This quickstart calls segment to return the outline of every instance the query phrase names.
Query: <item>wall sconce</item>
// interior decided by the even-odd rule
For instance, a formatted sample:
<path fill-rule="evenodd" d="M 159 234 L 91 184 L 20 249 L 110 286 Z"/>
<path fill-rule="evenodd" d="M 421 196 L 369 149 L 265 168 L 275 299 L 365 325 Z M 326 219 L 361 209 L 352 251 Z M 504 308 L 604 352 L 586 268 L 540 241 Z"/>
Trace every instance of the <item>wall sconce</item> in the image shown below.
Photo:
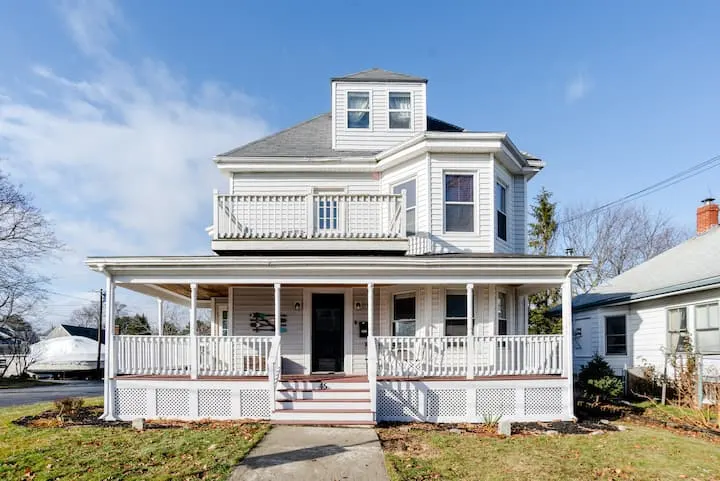
<path fill-rule="evenodd" d="M 296 311 L 300 311 L 302 306 L 300 302 L 296 302 L 294 305 L 294 310 Z"/>
<path fill-rule="evenodd" d="M 355 305 L 355 310 L 358 311 L 362 310 L 362 304 L 360 302 L 356 302 Z"/>

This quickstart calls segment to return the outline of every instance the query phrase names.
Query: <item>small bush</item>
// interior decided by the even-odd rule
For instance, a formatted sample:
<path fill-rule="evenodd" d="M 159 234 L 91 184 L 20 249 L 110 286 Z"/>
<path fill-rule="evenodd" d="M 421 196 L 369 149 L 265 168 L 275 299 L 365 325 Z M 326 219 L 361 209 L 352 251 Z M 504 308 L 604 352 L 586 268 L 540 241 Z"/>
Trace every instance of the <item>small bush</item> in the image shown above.
<path fill-rule="evenodd" d="M 596 353 L 590 361 L 586 365 L 582 366 L 578 375 L 578 385 L 584 392 L 587 397 L 593 397 L 597 403 L 602 399 L 607 399 L 619 396 L 623 390 L 623 385 L 621 380 L 616 376 L 608 363 L 603 357 Z"/>
<path fill-rule="evenodd" d="M 66 414 L 76 414 L 83 405 L 85 401 L 81 398 L 65 397 L 67 398 L 59 399 L 54 402 L 54 406 L 58 412 L 58 416 L 61 417 Z"/>

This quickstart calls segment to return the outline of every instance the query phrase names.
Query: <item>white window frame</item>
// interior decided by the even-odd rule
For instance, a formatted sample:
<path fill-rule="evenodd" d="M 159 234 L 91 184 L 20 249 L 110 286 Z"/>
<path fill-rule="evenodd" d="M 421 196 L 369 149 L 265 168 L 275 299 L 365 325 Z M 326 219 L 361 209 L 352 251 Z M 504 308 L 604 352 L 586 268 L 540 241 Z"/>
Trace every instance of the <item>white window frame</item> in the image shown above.
<path fill-rule="evenodd" d="M 394 193 L 396 188 L 404 184 L 411 182 L 415 182 L 415 205 L 411 207 L 406 205 L 406 219 L 407 217 L 407 212 L 414 211 L 415 215 L 415 232 L 409 233 L 408 231 L 408 235 L 416 235 L 418 230 L 417 200 L 418 194 L 418 186 L 417 177 L 413 176 L 402 181 L 397 182 L 391 185 L 391 193 Z M 406 224 L 406 230 L 407 228 L 407 222 Z"/>
<path fill-rule="evenodd" d="M 413 93 L 410 91 L 389 91 L 387 99 L 388 101 L 388 118 L 387 116 L 388 124 L 388 130 L 397 131 L 413 131 L 413 122 L 414 102 Z M 409 109 L 390 109 L 390 96 L 393 94 L 405 94 L 409 95 L 410 99 L 410 105 Z M 409 125 L 407 128 L 399 127 L 391 127 L 390 117 L 392 112 L 407 112 L 409 115 Z"/>
<path fill-rule="evenodd" d="M 497 239 L 504 242 L 508 242 L 508 238 L 510 237 L 510 230 L 508 210 L 508 196 L 509 188 L 507 184 L 500 179 L 496 179 L 495 183 L 495 187 L 500 186 L 503 190 L 503 194 L 505 206 L 504 210 L 500 210 L 500 204 L 497 198 L 494 199 L 495 205 L 495 234 Z M 503 214 L 505 217 L 505 238 L 500 237 L 498 214 Z M 493 192 L 495 197 L 496 191 Z"/>
<path fill-rule="evenodd" d="M 442 206 L 442 211 L 443 233 L 455 236 L 476 236 L 479 228 L 478 223 L 478 196 L 477 175 L 477 171 L 465 171 L 447 170 L 442 173 L 442 196 L 443 201 Z M 473 231 L 448 231 L 446 224 L 446 206 L 448 205 L 446 187 L 446 175 L 467 176 L 471 176 L 473 180 L 472 182 L 473 188 L 473 198 L 472 202 L 466 202 L 450 201 L 449 205 L 473 205 L 473 210 L 472 218 L 473 224 Z"/>
<path fill-rule="evenodd" d="M 500 321 L 501 319 L 505 321 L 506 331 L 505 335 L 510 335 L 509 323 L 510 313 L 510 296 L 507 290 L 501 289 L 497 289 L 495 295 L 496 299 L 495 306 L 496 314 L 495 331 L 496 335 L 501 336 L 499 326 L 500 328 Z M 505 316 L 503 319 L 500 315 L 500 304 L 499 300 L 501 295 L 505 298 Z"/>
<path fill-rule="evenodd" d="M 447 319 L 456 320 L 462 319 L 465 323 L 465 326 L 467 326 L 467 312 L 465 317 L 448 317 L 447 310 L 447 299 L 448 295 L 460 296 L 465 297 L 465 305 L 467 305 L 467 290 L 461 289 L 459 288 L 455 289 L 451 288 L 449 289 L 445 289 L 443 297 L 443 336 L 448 338 L 447 329 Z M 466 331 L 465 336 L 469 335 Z M 474 321 L 473 323 L 473 330 L 474 328 Z"/>
<path fill-rule="evenodd" d="M 345 129 L 353 131 L 363 131 L 372 130 L 373 123 L 372 120 L 372 91 L 354 90 L 346 92 L 346 116 Z M 352 112 L 368 112 L 368 127 L 349 127 L 349 114 Z M 351 94 L 367 94 L 368 98 L 368 109 L 352 109 L 348 106 L 350 105 L 349 98 Z"/>
<path fill-rule="evenodd" d="M 624 357 L 628 356 L 629 350 L 629 342 L 628 321 L 628 317 L 626 312 L 618 312 L 614 313 L 607 313 L 602 315 L 603 323 L 603 339 L 605 356 L 615 356 Z M 608 340 L 607 323 L 608 318 L 618 318 L 622 317 L 624 321 L 625 331 L 624 335 L 625 339 L 625 353 L 609 353 L 608 351 L 607 338 Z"/>
<path fill-rule="evenodd" d="M 702 354 L 717 354 L 716 352 L 708 353 L 703 353 L 700 349 L 698 340 L 698 336 L 699 332 L 720 331 L 720 327 L 712 328 L 705 328 L 699 329 L 697 321 L 697 309 L 701 307 L 711 306 L 715 306 L 719 310 L 718 314 L 720 315 L 720 302 L 717 300 L 710 300 L 705 302 L 699 302 L 693 305 L 693 309 L 692 311 L 693 315 L 694 345 L 694 349 L 698 352 Z"/>
<path fill-rule="evenodd" d="M 319 231 L 328 233 L 339 232 L 346 218 L 345 213 L 340 204 L 335 207 L 336 213 L 336 227 L 332 228 L 320 228 L 320 214 L 321 212 L 319 203 L 313 207 L 313 216 L 314 214 L 313 227 Z M 330 186 L 326 187 L 313 187 L 310 193 L 314 195 L 339 195 L 348 193 L 347 187 L 339 187 Z"/>
<path fill-rule="evenodd" d="M 680 337 L 683 332 L 686 337 L 690 337 L 690 317 L 691 313 L 694 314 L 694 310 L 691 310 L 692 304 L 685 304 L 681 305 L 669 306 L 665 309 L 665 320 L 666 348 L 670 353 L 671 345 L 671 333 L 678 333 L 678 348 L 677 352 L 685 352 L 685 351 L 680 342 Z M 685 330 L 671 331 L 670 328 L 670 311 L 678 310 L 683 308 L 685 311 L 686 323 Z"/>
<path fill-rule="evenodd" d="M 405 291 L 391 292 L 391 319 L 390 334 L 394 337 L 406 337 L 404 336 L 398 336 L 395 334 L 393 334 L 393 329 L 395 321 L 413 321 L 415 324 L 415 331 L 414 336 L 417 336 L 418 328 L 418 294 L 416 290 L 403 290 Z M 415 299 L 415 319 L 395 319 L 395 299 L 397 296 L 401 296 L 405 298 L 411 297 Z"/>

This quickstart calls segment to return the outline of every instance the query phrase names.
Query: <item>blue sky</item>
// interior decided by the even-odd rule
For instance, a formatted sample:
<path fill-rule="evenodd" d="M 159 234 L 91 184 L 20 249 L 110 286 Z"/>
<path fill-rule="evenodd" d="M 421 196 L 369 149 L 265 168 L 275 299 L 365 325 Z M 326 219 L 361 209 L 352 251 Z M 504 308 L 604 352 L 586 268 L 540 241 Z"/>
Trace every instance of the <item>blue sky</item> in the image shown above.
<path fill-rule="evenodd" d="M 531 195 L 545 185 L 562 205 L 611 201 L 719 153 L 720 65 L 719 2 L 612 2 L 369 2 L 109 1 L 89 2 L 0 2 L 0 166 L 32 192 L 69 248 L 57 259 L 41 267 L 55 277 L 51 289 L 67 295 L 53 297 L 41 319 L 57 323 L 103 282 L 100 276 L 87 271 L 81 261 L 87 255 L 196 254 L 210 251 L 204 228 L 211 222 L 211 189 L 227 186 L 210 162 L 212 155 L 329 110 L 329 78 L 375 66 L 428 78 L 429 113 L 472 130 L 507 131 L 518 146 L 545 159 L 549 166 L 533 180 Z M 709 194 L 720 195 L 720 167 L 642 200 L 667 214 L 679 225 L 691 230 L 698 201 Z M 154 313 L 153 301 L 119 291 L 132 310 Z"/>

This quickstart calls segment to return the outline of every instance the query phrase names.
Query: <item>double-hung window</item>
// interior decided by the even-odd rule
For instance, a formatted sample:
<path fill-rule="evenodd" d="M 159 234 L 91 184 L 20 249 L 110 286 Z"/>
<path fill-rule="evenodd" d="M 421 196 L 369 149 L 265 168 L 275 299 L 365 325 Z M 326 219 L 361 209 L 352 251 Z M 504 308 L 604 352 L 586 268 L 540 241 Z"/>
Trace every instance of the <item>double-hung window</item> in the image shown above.
<path fill-rule="evenodd" d="M 605 328 L 606 350 L 607 355 L 627 355 L 627 341 L 626 318 L 623 314 L 617 316 L 609 316 L 605 317 Z"/>
<path fill-rule="evenodd" d="M 389 95 L 388 111 L 389 119 L 389 129 L 411 129 L 411 124 L 412 110 L 411 93 L 407 92 L 390 92 Z"/>
<path fill-rule="evenodd" d="M 497 335 L 508 335 L 507 305 L 507 294 L 503 292 L 499 292 L 497 296 Z"/>
<path fill-rule="evenodd" d="M 400 194 L 404 189 L 406 193 L 406 227 L 407 235 L 414 235 L 416 232 L 416 183 L 415 178 L 411 180 L 393 187 L 393 194 Z"/>
<path fill-rule="evenodd" d="M 370 96 L 369 92 L 347 92 L 347 129 L 368 129 L 370 126 Z"/>
<path fill-rule="evenodd" d="M 667 310 L 668 318 L 668 348 L 669 352 L 684 352 L 687 344 L 689 340 L 687 326 L 687 307 L 681 307 Z"/>
<path fill-rule="evenodd" d="M 497 225 L 497 237 L 507 242 L 507 188 L 501 183 L 497 181 L 495 188 L 496 221 Z"/>
<path fill-rule="evenodd" d="M 467 174 L 445 174 L 445 232 L 474 232 L 474 176 Z"/>
<path fill-rule="evenodd" d="M 467 336 L 467 298 L 465 293 L 460 293 L 446 292 L 445 325 L 445 336 Z"/>
<path fill-rule="evenodd" d="M 393 313 L 392 336 L 415 336 L 416 320 L 416 298 L 415 293 L 405 293 L 401 294 L 397 294 L 393 296 Z"/>
<path fill-rule="evenodd" d="M 714 303 L 708 303 L 695 306 L 695 320 L 696 342 L 697 351 L 704 354 L 713 354 L 720 353 L 720 319 L 718 302 Z"/>

